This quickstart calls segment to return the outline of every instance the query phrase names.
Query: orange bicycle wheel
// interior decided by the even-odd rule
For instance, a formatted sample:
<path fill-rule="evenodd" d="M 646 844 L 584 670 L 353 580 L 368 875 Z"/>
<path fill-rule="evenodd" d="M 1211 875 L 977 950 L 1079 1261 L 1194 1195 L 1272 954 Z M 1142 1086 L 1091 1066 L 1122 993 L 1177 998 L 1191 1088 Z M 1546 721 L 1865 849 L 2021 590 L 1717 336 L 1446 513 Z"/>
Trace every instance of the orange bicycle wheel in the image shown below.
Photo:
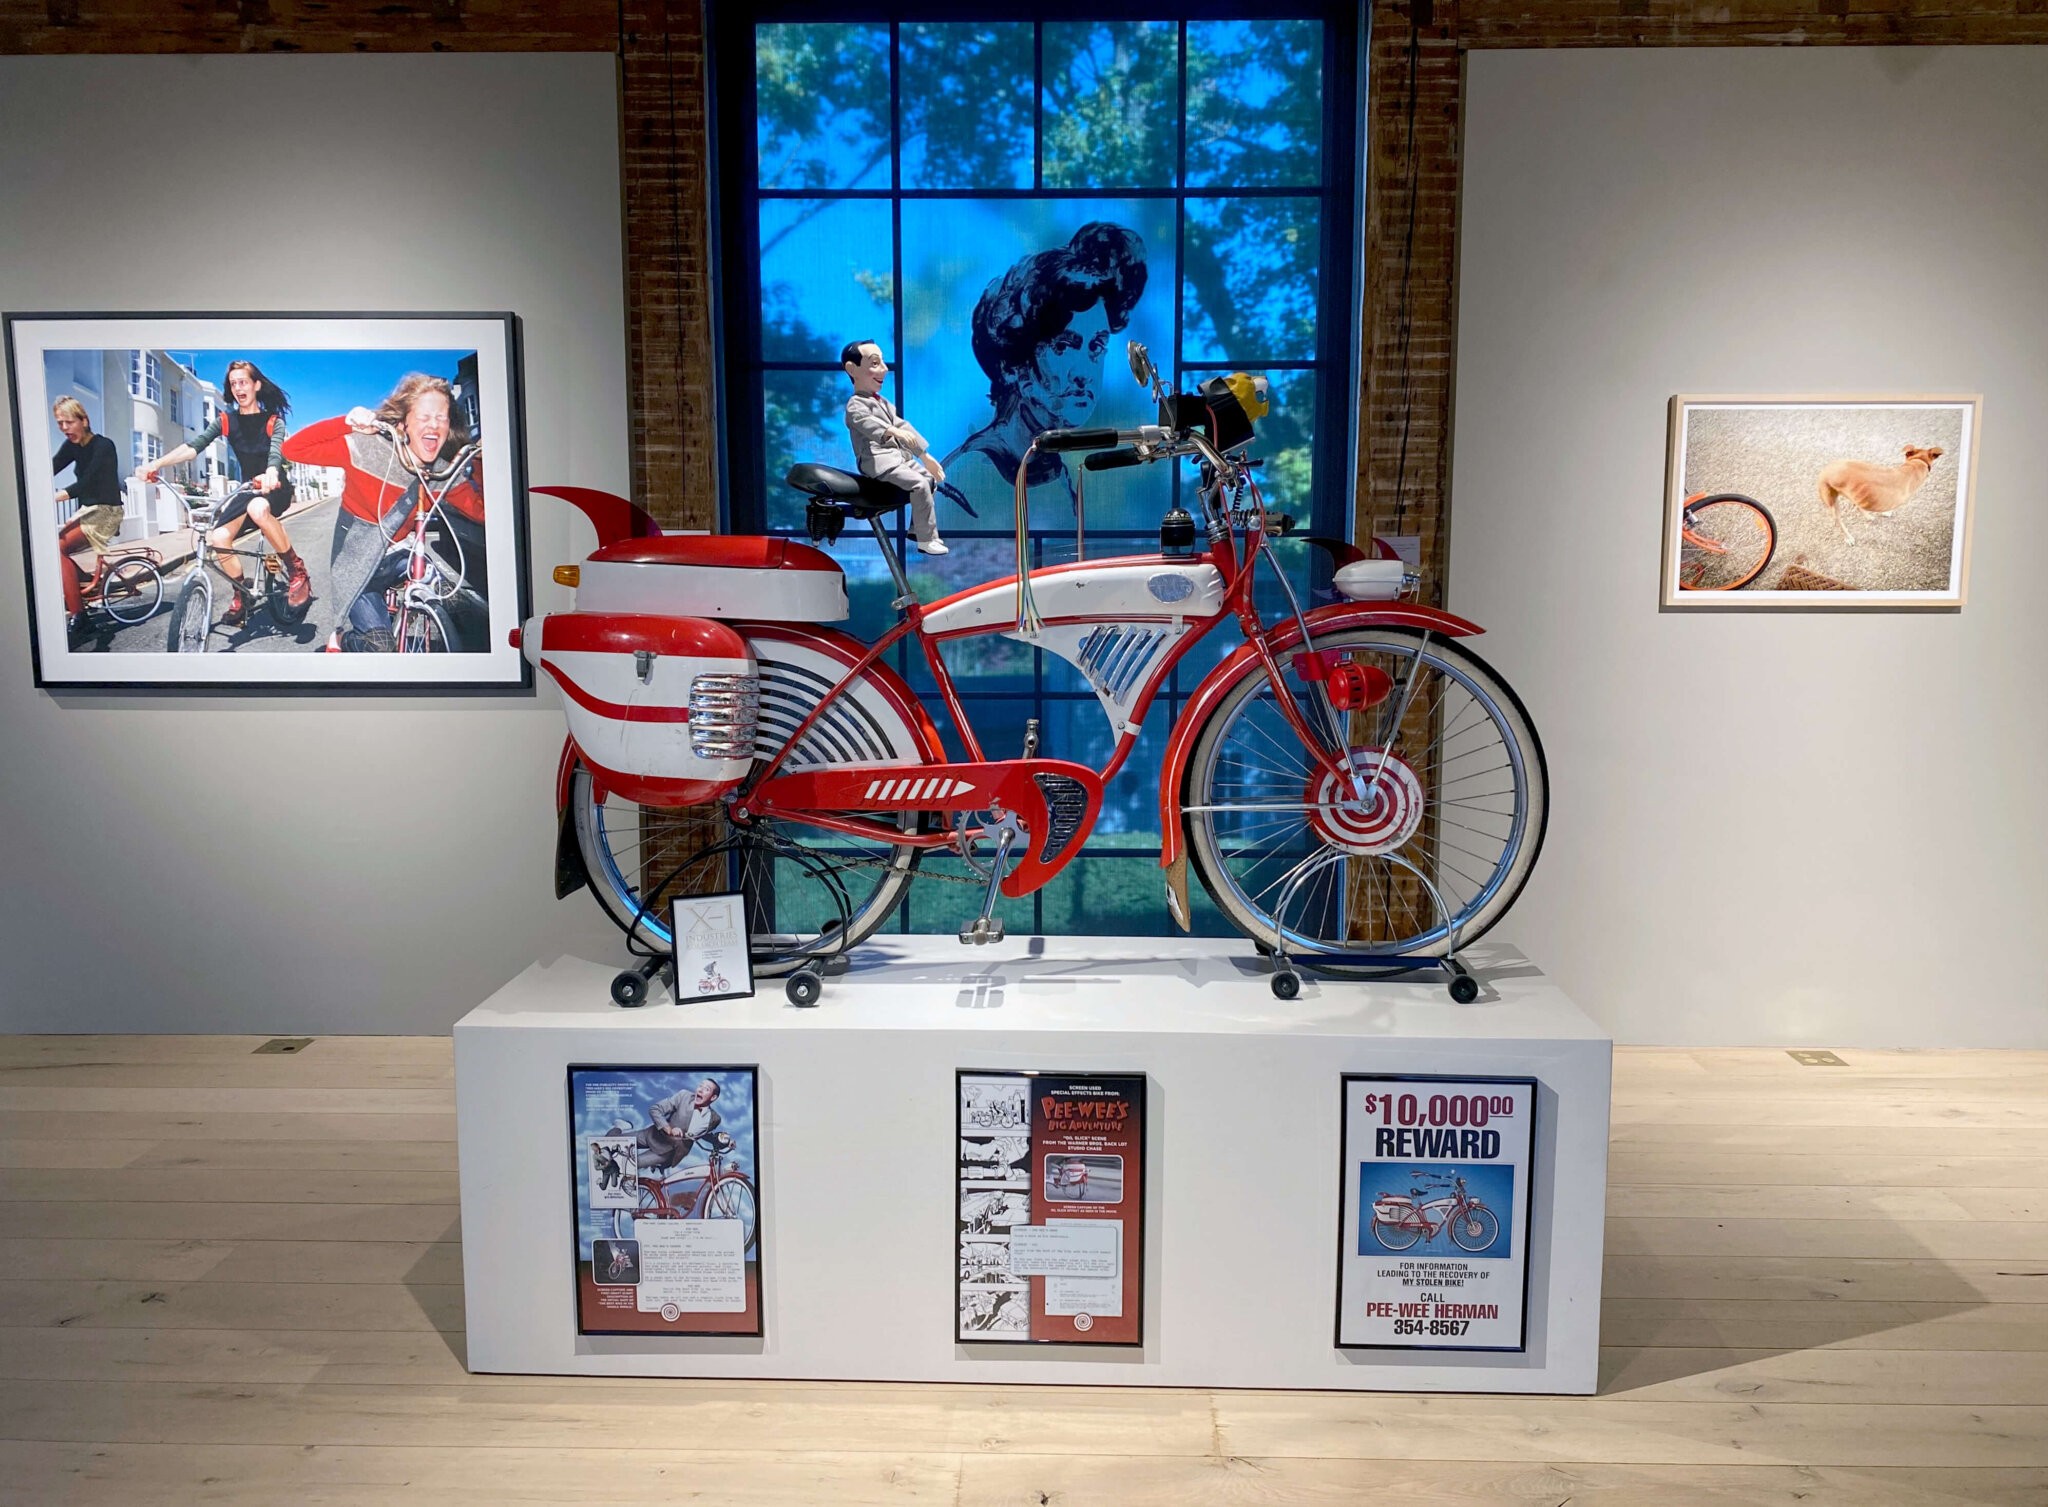
<path fill-rule="evenodd" d="M 1768 510 L 1752 498 L 1738 494 L 1712 494 L 1686 504 L 1682 512 L 1678 586 L 1682 590 L 1728 591 L 1746 587 L 1761 574 L 1774 554 L 1776 539 L 1775 523 Z"/>

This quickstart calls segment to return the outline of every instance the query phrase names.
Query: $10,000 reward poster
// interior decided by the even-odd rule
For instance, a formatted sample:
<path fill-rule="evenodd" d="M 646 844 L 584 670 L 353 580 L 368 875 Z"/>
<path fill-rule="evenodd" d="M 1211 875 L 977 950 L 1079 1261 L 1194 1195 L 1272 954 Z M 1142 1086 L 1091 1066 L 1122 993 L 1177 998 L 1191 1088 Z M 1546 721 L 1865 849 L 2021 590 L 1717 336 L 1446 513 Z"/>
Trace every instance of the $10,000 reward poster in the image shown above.
<path fill-rule="evenodd" d="M 1532 1079 L 1461 1079 L 1346 1075 L 1343 1081 L 1343 1192 L 1336 1343 L 1341 1347 L 1522 1351 L 1526 1343 L 1527 1265 L 1535 1083 Z"/>

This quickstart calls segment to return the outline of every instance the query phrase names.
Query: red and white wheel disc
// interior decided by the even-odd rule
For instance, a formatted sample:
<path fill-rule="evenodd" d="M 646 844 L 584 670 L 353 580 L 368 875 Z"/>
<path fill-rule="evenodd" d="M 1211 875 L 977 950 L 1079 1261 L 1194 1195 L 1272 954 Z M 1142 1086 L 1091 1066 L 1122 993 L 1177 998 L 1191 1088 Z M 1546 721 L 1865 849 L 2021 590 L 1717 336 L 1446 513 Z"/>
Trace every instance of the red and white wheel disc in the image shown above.
<path fill-rule="evenodd" d="M 1377 748 L 1353 747 L 1349 755 L 1352 766 L 1370 785 L 1377 771 L 1374 802 L 1368 806 L 1360 803 L 1350 781 L 1334 771 L 1324 771 L 1310 781 L 1307 798 L 1313 805 L 1308 817 L 1314 829 L 1328 842 L 1355 854 L 1376 855 L 1397 851 L 1409 841 L 1421 824 L 1425 802 L 1421 781 L 1409 764 L 1395 753 L 1384 754 Z"/>

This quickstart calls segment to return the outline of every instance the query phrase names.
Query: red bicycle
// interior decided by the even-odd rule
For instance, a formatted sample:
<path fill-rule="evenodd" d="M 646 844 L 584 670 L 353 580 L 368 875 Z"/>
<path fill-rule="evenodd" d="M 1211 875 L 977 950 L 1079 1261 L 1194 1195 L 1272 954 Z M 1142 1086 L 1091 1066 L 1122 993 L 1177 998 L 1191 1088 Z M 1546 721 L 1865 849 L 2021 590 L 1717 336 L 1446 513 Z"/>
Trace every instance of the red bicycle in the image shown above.
<path fill-rule="evenodd" d="M 703 1163 L 661 1169 L 642 1164 L 638 1179 L 638 1209 L 612 1211 L 612 1234 L 617 1239 L 633 1238 L 636 1221 L 650 1219 L 736 1219 L 743 1222 L 745 1253 L 753 1254 L 758 1236 L 758 1197 L 751 1181 L 733 1159 L 735 1143 L 730 1135 L 720 1130 L 700 1142 L 708 1159 Z"/>
<path fill-rule="evenodd" d="M 1237 375 L 1172 393 L 1134 342 L 1131 369 L 1158 401 L 1159 423 L 1128 430 L 1055 430 L 1039 435 L 1018 472 L 1017 573 L 926 604 L 915 595 L 882 521 L 908 499 L 894 488 L 821 465 L 796 465 L 787 481 L 805 495 L 814 543 L 857 521 L 872 529 L 896 588 L 897 623 L 871 644 L 824 625 L 847 614 L 843 576 L 824 551 L 786 538 L 665 536 L 631 503 L 582 489 L 542 488 L 583 508 L 603 542 L 584 563 L 555 573 L 577 589 L 577 610 L 525 625 L 516 641 L 563 690 L 570 731 L 558 775 L 558 894 L 588 885 L 644 956 L 669 953 L 668 898 L 709 889 L 743 890 L 755 972 L 787 975 L 791 1000 L 815 1003 L 826 971 L 889 917 L 928 855 L 958 859 L 947 878 L 981 889 L 981 913 L 959 933 L 965 943 L 999 939 L 998 897 L 1023 897 L 1051 882 L 1081 849 L 1172 667 L 1213 630 L 1234 623 L 1244 638 L 1188 696 L 1156 772 L 1167 907 L 1188 928 L 1190 865 L 1226 919 L 1276 957 L 1275 994 L 1298 993 L 1290 951 L 1324 969 L 1379 974 L 1400 958 L 1447 958 L 1507 912 L 1537 861 L 1547 814 L 1547 776 L 1537 732 L 1514 691 L 1461 642 L 1482 630 L 1464 619 L 1399 597 L 1411 584 L 1398 561 L 1355 561 L 1335 570 L 1337 602 L 1305 611 L 1271 550 L 1293 521 L 1267 510 L 1249 451 L 1265 402 L 1263 380 Z M 1082 472 L 1187 459 L 1197 475 L 1200 522 L 1176 504 L 1162 522 L 1160 551 L 1029 569 L 1024 477 L 1037 452 L 1087 452 Z M 955 687 L 946 652 L 999 635 L 1071 663 L 1094 692 L 1113 738 L 1101 767 L 1041 754 L 1035 721 L 1010 754 L 986 750 Z M 884 657 L 906 639 L 922 654 L 961 752 L 948 751 L 932 712 Z M 1263 561 L 1286 609 L 1268 622 L 1253 595 Z M 1453 968 L 1453 996 L 1476 998 L 1477 980 Z"/>
<path fill-rule="evenodd" d="M 1394 1252 L 1409 1250 L 1420 1240 L 1432 1240 L 1447 1229 L 1454 1244 L 1470 1253 L 1482 1253 L 1492 1246 L 1500 1233 L 1497 1214 L 1469 1194 L 1463 1176 L 1455 1177 L 1455 1193 L 1422 1202 L 1427 1190 L 1414 1188 L 1409 1196 L 1382 1192 L 1374 1200 L 1371 1231 L 1381 1247 Z"/>

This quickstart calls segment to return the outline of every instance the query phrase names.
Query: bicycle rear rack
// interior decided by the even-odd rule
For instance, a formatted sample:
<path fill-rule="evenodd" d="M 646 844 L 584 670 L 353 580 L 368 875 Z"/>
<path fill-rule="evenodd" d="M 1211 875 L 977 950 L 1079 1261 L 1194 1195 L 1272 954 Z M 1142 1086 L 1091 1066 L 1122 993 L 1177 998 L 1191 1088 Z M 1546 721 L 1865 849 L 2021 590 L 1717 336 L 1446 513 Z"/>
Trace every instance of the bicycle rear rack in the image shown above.
<path fill-rule="evenodd" d="M 1314 969 L 1318 964 L 1379 970 L 1389 976 L 1437 969 L 1448 975 L 1447 991 L 1453 1000 L 1464 1005 L 1478 1000 L 1480 984 L 1457 957 L 1457 928 L 1435 883 L 1412 862 L 1395 853 L 1377 855 L 1411 873 L 1429 895 L 1435 914 L 1447 932 L 1445 950 L 1439 957 L 1397 953 L 1315 951 L 1289 953 L 1285 918 L 1307 879 L 1352 856 L 1340 849 L 1326 848 L 1298 864 L 1284 883 L 1274 909 L 1275 943 L 1257 945 L 1274 960 L 1271 989 L 1276 999 L 1292 1000 L 1300 994 L 1300 973 L 1295 963 Z"/>

